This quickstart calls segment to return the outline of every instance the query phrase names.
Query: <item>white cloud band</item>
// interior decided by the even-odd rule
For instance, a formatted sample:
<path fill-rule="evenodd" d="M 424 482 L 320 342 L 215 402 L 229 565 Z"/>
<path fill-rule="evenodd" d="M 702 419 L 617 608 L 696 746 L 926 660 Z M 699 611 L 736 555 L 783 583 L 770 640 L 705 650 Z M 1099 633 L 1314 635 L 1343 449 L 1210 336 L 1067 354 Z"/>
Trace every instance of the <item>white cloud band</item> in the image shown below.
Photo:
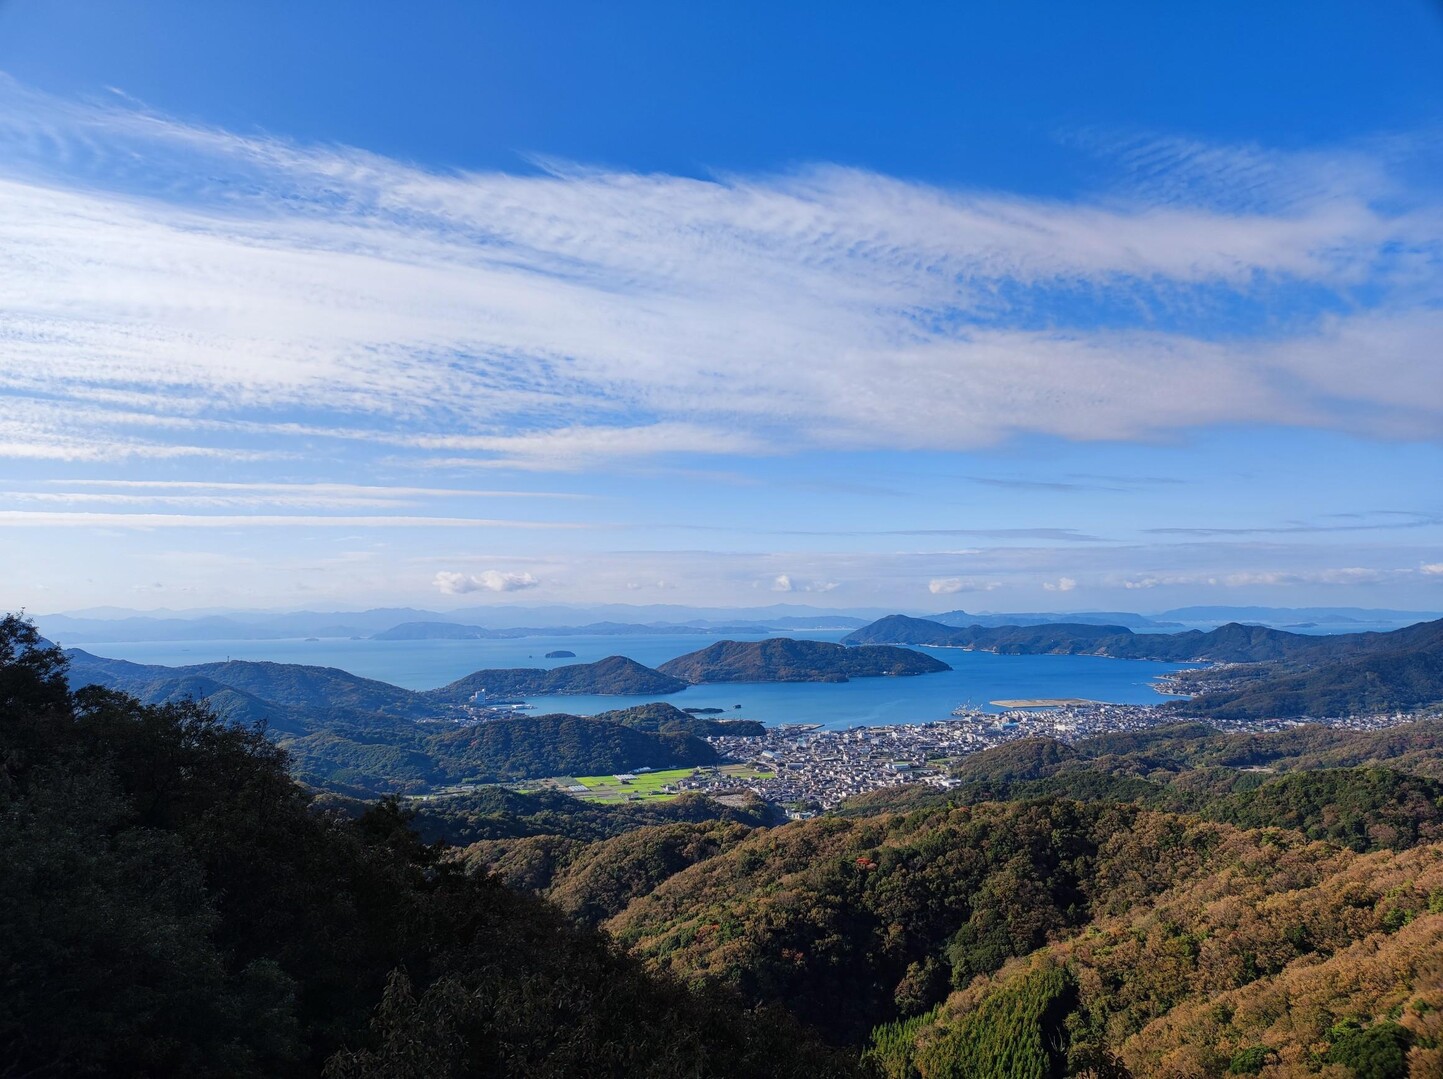
<path fill-rule="evenodd" d="M 0 391 L 25 404 L 0 424 L 0 454 L 64 459 L 297 453 L 307 425 L 331 437 L 425 455 L 415 462 L 582 469 L 618 456 L 673 453 L 759 453 L 805 447 L 968 448 L 1031 430 L 1072 439 L 1132 439 L 1212 423 L 1285 423 L 1421 438 L 1443 431 L 1443 386 L 1432 344 L 1443 334 L 1435 281 L 1419 271 L 1443 249 L 1437 206 L 1392 190 L 1394 210 L 1374 202 L 1382 165 L 1330 168 L 1255 151 L 1167 147 L 1148 187 L 1077 205 L 958 192 L 843 168 L 709 181 L 561 168 L 542 175 L 440 175 L 354 150 L 305 148 L 190 126 L 120 108 L 68 105 L 3 83 L 0 94 L 0 310 L 4 313 Z M 1241 171 L 1250 178 L 1248 203 L 1205 195 Z M 1238 307 L 1274 305 L 1288 314 L 1239 322 Z M 1366 308 L 1351 299 L 1360 284 L 1382 298 Z M 73 409 L 89 409 L 101 422 L 78 428 Z"/>

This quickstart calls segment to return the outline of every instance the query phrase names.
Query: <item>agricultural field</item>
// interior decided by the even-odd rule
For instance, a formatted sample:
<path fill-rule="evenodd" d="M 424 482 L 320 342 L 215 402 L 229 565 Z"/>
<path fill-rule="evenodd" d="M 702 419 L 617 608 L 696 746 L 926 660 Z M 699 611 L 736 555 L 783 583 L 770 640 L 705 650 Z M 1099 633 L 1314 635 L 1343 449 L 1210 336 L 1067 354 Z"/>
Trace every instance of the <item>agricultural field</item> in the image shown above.
<path fill-rule="evenodd" d="M 587 788 L 587 793 L 572 791 L 579 797 L 600 801 L 628 801 L 635 795 L 645 799 L 668 798 L 676 796 L 661 789 L 692 775 L 695 769 L 690 768 L 635 773 L 630 779 L 620 779 L 615 775 L 575 777 L 575 783 Z"/>
<path fill-rule="evenodd" d="M 630 778 L 620 779 L 615 775 L 552 777 L 528 786 L 527 790 L 548 789 L 564 791 L 584 800 L 604 802 L 620 802 L 640 800 L 667 800 L 677 796 L 676 792 L 662 789 L 692 776 L 711 776 L 719 780 L 746 780 L 754 778 L 770 778 L 774 773 L 745 764 L 732 764 L 711 768 L 687 768 L 625 774 Z"/>

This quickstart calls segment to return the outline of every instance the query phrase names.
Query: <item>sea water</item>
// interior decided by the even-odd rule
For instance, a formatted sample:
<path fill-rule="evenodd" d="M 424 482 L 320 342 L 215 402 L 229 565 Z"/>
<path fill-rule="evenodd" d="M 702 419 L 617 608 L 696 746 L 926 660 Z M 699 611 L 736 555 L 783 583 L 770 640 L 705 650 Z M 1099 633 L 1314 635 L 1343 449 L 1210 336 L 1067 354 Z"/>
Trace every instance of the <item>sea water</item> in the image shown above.
<path fill-rule="evenodd" d="M 1152 688 L 1155 681 L 1188 665 L 1086 656 L 1005 656 L 954 648 L 916 648 L 953 666 L 951 671 L 917 676 L 855 679 L 845 683 L 736 683 L 690 687 L 674 694 L 633 697 L 594 695 L 527 697 L 533 714 L 561 711 L 586 715 L 654 700 L 665 700 L 683 708 L 722 708 L 725 718 L 752 718 L 768 724 L 809 723 L 829 728 L 943 721 L 958 706 L 998 712 L 997 700 L 1077 698 L 1115 703 L 1152 704 L 1167 699 Z M 419 690 L 441 686 L 481 668 L 552 667 L 623 655 L 651 667 L 718 640 L 708 635 L 657 634 L 628 636 L 604 635 L 530 637 L 506 640 L 446 640 L 390 641 L 329 639 L 318 640 L 216 641 L 87 644 L 83 648 L 93 654 L 141 663 L 177 666 L 229 659 L 261 660 L 335 667 L 357 675 Z M 797 638 L 836 641 L 847 631 L 792 632 Z M 573 651 L 576 658 L 544 659 L 546 651 Z M 767 634 L 732 634 L 729 639 L 762 639 Z"/>

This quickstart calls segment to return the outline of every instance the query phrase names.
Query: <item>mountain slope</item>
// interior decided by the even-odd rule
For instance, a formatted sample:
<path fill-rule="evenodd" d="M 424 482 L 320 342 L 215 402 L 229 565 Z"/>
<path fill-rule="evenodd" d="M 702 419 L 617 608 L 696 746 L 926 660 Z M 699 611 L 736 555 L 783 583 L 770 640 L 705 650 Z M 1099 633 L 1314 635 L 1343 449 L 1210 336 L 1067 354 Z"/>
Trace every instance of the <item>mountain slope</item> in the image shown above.
<path fill-rule="evenodd" d="M 452 728 L 430 738 L 429 747 L 452 781 L 497 782 L 562 775 L 612 774 L 642 767 L 661 769 L 717 763 L 717 754 L 706 741 L 688 733 L 653 733 L 587 717 L 558 714 L 500 720 Z"/>
<path fill-rule="evenodd" d="M 1319 636 L 1291 633 L 1266 627 L 1231 623 L 1208 632 L 1193 630 L 1174 634 L 1134 633 L 1124 627 L 1058 623 L 1033 626 L 957 627 L 895 614 L 877 621 L 843 638 L 846 644 L 903 644 L 959 647 L 1013 654 L 1093 654 L 1113 657 L 1181 662 L 1202 661 L 1238 663 L 1275 661 L 1320 662 L 1379 652 L 1435 648 L 1443 634 L 1443 621 L 1423 623 L 1387 633 L 1362 633 Z"/>
<path fill-rule="evenodd" d="M 1299 673 L 1275 673 L 1248 681 L 1235 690 L 1210 692 L 1172 706 L 1179 712 L 1223 720 L 1242 720 L 1273 717 L 1339 716 L 1413 709 L 1443 701 L 1443 623 L 1428 623 L 1392 634 L 1379 635 L 1383 640 L 1371 642 L 1366 653 L 1358 657 L 1328 662 Z"/>
<path fill-rule="evenodd" d="M 283 756 L 257 733 L 222 725 L 192 703 L 151 707 L 113 692 L 67 691 L 61 653 L 40 646 L 24 622 L 8 617 L 0 622 L 0 889 L 0 958 L 7 989 L 0 997 L 0 1048 L 8 1075 L 190 1075 L 200 1079 L 478 1075 L 551 1079 L 581 1074 L 606 1079 L 853 1076 L 857 1070 L 780 1012 L 756 1013 L 725 992 L 693 991 L 646 971 L 598 934 L 481 874 L 471 875 L 416 838 L 394 804 L 381 803 L 353 822 L 311 810 L 306 792 L 286 776 Z"/>
<path fill-rule="evenodd" d="M 750 835 L 754 828 L 732 821 L 711 819 L 638 828 L 599 842 L 587 843 L 554 835 L 475 843 L 463 853 L 468 868 L 485 870 L 512 886 L 545 897 L 575 919 L 593 925 L 605 921 L 686 868 L 729 850 Z"/>
<path fill-rule="evenodd" d="M 1275 718 L 1326 717 L 1415 709 L 1443 701 L 1443 620 L 1418 624 L 1389 632 L 1313 636 L 1233 623 L 1205 633 L 1197 630 L 1174 634 L 1135 634 L 1122 627 L 1059 624 L 999 627 L 955 627 L 894 614 L 845 637 L 847 644 L 871 644 L 884 641 L 985 650 L 1005 654 L 1080 654 L 1166 661 L 1272 665 L 1234 671 L 1235 687 L 1167 705 L 1180 713 L 1233 721 Z"/>
<path fill-rule="evenodd" d="M 879 1031 L 871 1061 L 882 1075 L 928 1079 L 965 1074 L 993 1074 L 1008 1046 L 1021 1044 L 1041 1074 L 1053 1074 L 1045 1050 L 1061 1053 L 1071 1070 L 1143 1077 L 1316 1074 L 1321 1064 L 1346 1064 L 1324 1074 L 1397 1077 L 1438 1074 L 1435 1010 L 1443 996 L 1443 846 L 1364 855 L 1239 833 L 1227 836 L 1212 856 L 1215 872 L 1182 877 L 1145 903 L 1109 909 L 1084 932 L 1049 946 L 953 993 L 944 1004 L 909 1026 Z M 1024 1017 L 1003 1005 L 1034 994 L 1043 972 L 1053 972 L 1049 1008 Z M 999 1009 L 1016 1017 L 1009 1023 L 996 1014 Z"/>
<path fill-rule="evenodd" d="M 1056 800 L 928 808 L 855 820 L 821 818 L 753 834 L 645 890 L 606 926 L 654 967 L 698 984 L 724 984 L 756 1002 L 782 1002 L 837 1041 L 853 1042 L 869 1023 L 879 1025 L 870 1062 L 883 1074 L 900 1078 L 1013 1074 L 1002 1062 L 1035 1061 L 1018 1074 L 1057 1075 L 1126 1065 L 1133 1076 L 1219 1076 L 1255 1045 L 1270 1059 L 1302 1065 L 1311 1051 L 1344 1060 L 1360 1031 L 1379 1030 L 1412 999 L 1434 1002 L 1404 1013 L 1412 1031 L 1443 999 L 1443 843 L 1359 853 L 1270 825 L 1253 829 L 1120 805 L 1084 805 Z M 1259 821 L 1292 803 L 1255 802 Z M 1240 1002 L 1210 1017 L 1219 999 Z"/>
<path fill-rule="evenodd" d="M 248 727 L 263 722 L 289 755 L 294 774 L 310 784 L 346 793 L 367 795 L 424 791 L 436 785 L 460 781 L 507 781 L 567 774 L 601 774 L 643 767 L 666 768 L 715 763 L 718 757 L 703 737 L 719 733 L 754 733 L 756 724 L 694 717 L 661 702 L 591 717 L 518 715 L 458 726 L 466 716 L 459 706 L 483 686 L 502 694 L 548 692 L 671 692 L 686 685 L 622 657 L 542 671 L 479 671 L 437 691 L 416 692 L 330 668 L 238 660 L 174 668 L 107 659 L 72 649 L 68 676 L 71 685 L 102 684 L 155 704 L 195 699 L 215 708 L 227 721 Z"/>
<path fill-rule="evenodd" d="M 389 683 L 363 678 L 338 669 L 307 665 L 235 660 L 176 667 L 140 664 L 96 656 L 75 648 L 66 653 L 69 663 L 68 678 L 73 687 L 94 683 L 135 695 L 148 704 L 192 696 L 201 701 L 219 696 L 218 709 L 233 698 L 221 692 L 221 686 L 244 699 L 246 719 L 267 718 L 280 729 L 308 728 L 341 723 L 375 730 L 447 715 L 442 703 Z"/>
<path fill-rule="evenodd" d="M 676 768 L 718 763 L 719 758 L 704 736 L 714 732 L 750 732 L 752 723 L 696 719 L 662 703 L 590 716 L 521 714 L 474 723 L 433 723 L 376 734 L 319 729 L 300 737 L 279 739 L 298 776 L 321 787 L 352 794 L 419 793 L 437 785 L 464 782 L 506 782 L 563 775 L 613 774 L 640 768 Z"/>

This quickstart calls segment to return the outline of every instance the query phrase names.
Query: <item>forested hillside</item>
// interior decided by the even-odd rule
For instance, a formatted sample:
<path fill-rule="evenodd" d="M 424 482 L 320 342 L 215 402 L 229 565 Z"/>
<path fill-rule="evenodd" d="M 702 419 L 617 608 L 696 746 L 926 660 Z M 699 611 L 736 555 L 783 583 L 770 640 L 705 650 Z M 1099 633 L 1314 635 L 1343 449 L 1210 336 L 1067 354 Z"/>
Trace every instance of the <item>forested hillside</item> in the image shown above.
<path fill-rule="evenodd" d="M 869 624 L 843 638 L 846 644 L 904 644 L 972 648 L 1008 654 L 1092 654 L 1112 657 L 1184 662 L 1197 661 L 1244 663 L 1275 661 L 1322 662 L 1369 654 L 1436 648 L 1443 639 L 1443 621 L 1427 622 L 1386 633 L 1371 632 L 1346 634 L 1308 635 L 1261 626 L 1230 623 L 1208 632 L 1193 630 L 1174 633 L 1135 633 L 1126 627 L 1078 623 L 957 627 L 909 616 L 893 615 Z"/>
<path fill-rule="evenodd" d="M 516 714 L 469 726 L 460 705 L 483 687 L 495 692 L 639 692 L 648 685 L 669 693 L 685 684 L 622 657 L 546 670 L 481 671 L 433 692 L 417 692 L 331 668 L 247 661 L 204 664 L 179 668 L 129 663 L 74 650 L 68 653 L 68 681 L 75 689 L 94 683 L 131 694 L 150 705 L 198 700 L 229 722 L 245 726 L 264 724 L 288 755 L 294 774 L 305 782 L 339 792 L 363 795 L 418 792 L 449 783 L 511 781 L 572 773 L 587 775 L 646 767 L 671 768 L 714 763 L 718 758 L 704 737 L 718 733 L 754 734 L 756 723 L 693 716 L 662 702 L 591 716 Z"/>
<path fill-rule="evenodd" d="M 760 800 L 734 808 L 694 795 L 670 803 L 610 806 L 495 789 L 416 802 L 413 811 L 331 795 L 313 802 L 285 774 L 285 756 L 256 732 L 221 725 L 190 702 L 147 706 L 109 691 L 67 691 L 57 655 L 8 618 L 0 661 L 4 786 L 1 960 L 19 988 L 0 1003 L 0 1039 L 25 1068 L 56 1061 L 63 1072 L 332 1075 L 862 1075 L 903 1079 L 1035 1077 L 1420 1076 L 1443 1074 L 1443 721 L 1366 732 L 1307 726 L 1261 734 L 1225 733 L 1195 722 L 1063 742 L 1027 739 L 961 759 L 950 791 L 912 785 L 855 798 L 824 817 L 784 824 Z M 652 704 L 605 717 L 607 729 L 664 740 L 696 738 L 706 720 Z M 536 732 L 577 719 L 533 716 Z M 513 751 L 547 754 L 545 739 Z"/>
<path fill-rule="evenodd" d="M 582 800 L 552 789 L 521 793 L 501 787 L 483 787 L 474 791 L 412 802 L 411 824 L 424 841 L 462 847 L 479 841 L 542 836 L 554 836 L 586 842 L 614 837 L 646 826 L 684 822 L 731 821 L 755 827 L 778 823 L 786 819 L 774 806 L 756 797 L 739 806 L 722 803 L 694 792 L 669 800 L 611 803 Z M 357 816 L 366 802 L 323 795 L 323 800 Z"/>
<path fill-rule="evenodd" d="M 225 687 L 269 704 L 279 715 L 309 717 L 310 727 L 346 722 L 370 726 L 380 719 L 428 720 L 455 716 L 455 706 L 469 703 L 477 693 L 494 697 L 577 694 L 628 695 L 666 694 L 684 689 L 686 684 L 625 657 L 613 656 L 591 663 L 562 665 L 554 668 L 482 669 L 434 690 L 414 691 L 333 668 L 298 664 L 235 660 L 178 667 L 139 664 L 96 656 L 75 648 L 68 652 L 71 684 L 77 688 L 94 682 L 135 695 L 148 704 L 188 696 L 209 697 L 212 687 Z"/>
<path fill-rule="evenodd" d="M 516 887 L 550 897 L 583 924 L 600 923 L 653 968 L 694 984 L 724 986 L 756 1004 L 784 1005 L 835 1044 L 863 1049 L 868 1070 L 887 1076 L 1136 1075 L 1317 1074 L 1347 1075 L 1342 1060 L 1367 1061 L 1359 1075 L 1405 1075 L 1386 1062 L 1428 1061 L 1436 1043 L 1427 1017 L 1443 984 L 1428 963 L 1443 923 L 1443 723 L 1376 732 L 1307 728 L 1261 735 L 1223 734 L 1196 723 L 1064 744 L 1042 738 L 1014 743 L 963 760 L 952 792 L 906 787 L 854 799 L 834 815 L 767 829 L 747 820 L 663 822 L 596 838 L 576 833 L 567 813 L 521 835 L 491 834 L 467 848 L 463 859 Z M 1202 1023 L 1211 999 L 1234 991 L 1244 1000 L 1310 1002 L 1306 1037 L 1239 1011 L 1221 1027 Z"/>
<path fill-rule="evenodd" d="M 68 679 L 75 689 L 94 683 L 129 694 L 150 705 L 191 698 L 208 702 L 216 710 L 241 723 L 264 719 L 279 730 L 296 733 L 337 726 L 381 730 L 394 723 L 443 717 L 448 710 L 444 703 L 384 682 L 363 678 L 338 669 L 307 665 L 238 660 L 173 667 L 109 659 L 76 649 L 68 650 Z"/>
<path fill-rule="evenodd" d="M 1268 824 L 1257 830 L 1122 805 L 1051 800 L 932 809 L 849 820 L 824 819 L 762 833 L 661 883 L 606 925 L 655 968 L 698 983 L 725 985 L 758 1002 L 783 1001 L 837 1043 L 854 1044 L 873 1026 L 870 1066 L 895 1076 L 1111 1075 L 1221 1075 L 1254 1059 L 1278 1065 L 1273 1074 L 1307 1074 L 1328 1060 L 1369 1059 L 1370 1075 L 1404 1075 L 1373 1057 L 1436 1059 L 1430 1013 L 1443 1002 L 1443 848 L 1436 843 L 1363 854 Z"/>
<path fill-rule="evenodd" d="M 955 627 L 927 620 L 898 615 L 884 618 L 850 634 L 844 641 L 854 645 L 892 643 L 967 648 L 1007 654 L 1084 654 L 1118 658 L 1259 665 L 1232 670 L 1234 686 L 1165 705 L 1178 713 L 1231 721 L 1306 717 L 1317 718 L 1408 711 L 1443 702 L 1443 620 L 1426 622 L 1385 633 L 1310 635 L 1232 623 L 1209 632 L 1135 633 L 1123 627 L 1085 624 L 985 627 Z"/>
<path fill-rule="evenodd" d="M 146 705 L 115 691 L 67 689 L 63 656 L 12 615 L 0 622 L 0 941 L 0 1065 L 8 1075 L 114 1075 L 399 1077 L 446 1076 L 774 1076 L 853 1075 L 851 1055 L 830 1054 L 781 1010 L 748 1011 L 726 992 L 687 990 L 621 954 L 605 937 L 571 923 L 556 909 L 464 868 L 411 833 L 394 803 L 379 803 L 355 821 L 312 809 L 307 793 L 286 774 L 284 754 L 258 733 L 220 723 L 193 703 Z"/>
<path fill-rule="evenodd" d="M 1323 717 L 1381 713 L 1396 710 L 1410 711 L 1443 701 L 1443 632 L 1436 640 L 1421 647 L 1375 652 L 1363 657 L 1331 662 L 1295 674 L 1285 670 L 1246 682 L 1234 690 L 1212 692 L 1172 705 L 1174 711 L 1221 720 L 1254 720 L 1281 717 Z"/>

